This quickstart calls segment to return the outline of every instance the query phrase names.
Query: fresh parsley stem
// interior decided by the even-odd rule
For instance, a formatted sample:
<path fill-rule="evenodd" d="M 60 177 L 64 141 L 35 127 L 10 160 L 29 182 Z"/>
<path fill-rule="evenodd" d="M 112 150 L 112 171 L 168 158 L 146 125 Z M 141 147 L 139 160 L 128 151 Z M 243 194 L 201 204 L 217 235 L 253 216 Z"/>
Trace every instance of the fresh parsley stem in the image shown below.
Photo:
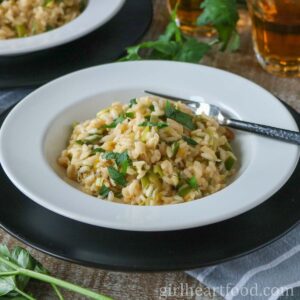
<path fill-rule="evenodd" d="M 13 289 L 18 293 L 24 297 L 29 300 L 36 300 L 36 298 L 31 297 L 31 296 L 17 288 Z"/>
<path fill-rule="evenodd" d="M 55 284 L 51 284 L 52 287 L 55 293 L 59 299 L 60 300 L 64 300 L 64 298 L 57 286 Z"/>
<path fill-rule="evenodd" d="M 208 43 L 211 47 L 212 46 L 219 43 L 219 39 L 214 39 Z"/>
<path fill-rule="evenodd" d="M 22 275 L 30 277 L 50 284 L 56 286 L 56 290 L 58 286 L 83 295 L 92 299 L 99 300 L 112 300 L 111 298 L 104 296 L 84 288 L 78 286 L 60 279 L 55 278 L 49 275 L 44 274 L 22 268 L 21 268 L 13 263 L 4 258 L 0 256 L 0 261 L 10 267 L 17 271 L 12 271 L 14 276 L 15 275 Z M 36 299 L 19 290 L 15 290 L 26 298 L 30 300 L 36 300 Z M 59 291 L 60 296 L 63 297 L 62 296 Z M 60 298 L 60 300 L 63 300 L 63 298 Z"/>
<path fill-rule="evenodd" d="M 18 271 L 10 271 L 6 272 L 0 272 L 0 276 L 11 276 L 18 275 Z"/>
<path fill-rule="evenodd" d="M 19 274 L 22 275 L 30 277 L 44 282 L 56 285 L 69 290 L 80 294 L 95 300 L 112 300 L 111 298 L 104 296 L 87 289 L 78 286 L 60 279 L 55 278 L 49 275 L 38 273 L 34 271 L 21 268 L 19 268 Z"/>
<path fill-rule="evenodd" d="M 0 256 L 0 262 L 2 262 L 7 265 L 11 267 L 11 268 L 15 270 L 19 270 L 19 267 L 15 264 Z"/>

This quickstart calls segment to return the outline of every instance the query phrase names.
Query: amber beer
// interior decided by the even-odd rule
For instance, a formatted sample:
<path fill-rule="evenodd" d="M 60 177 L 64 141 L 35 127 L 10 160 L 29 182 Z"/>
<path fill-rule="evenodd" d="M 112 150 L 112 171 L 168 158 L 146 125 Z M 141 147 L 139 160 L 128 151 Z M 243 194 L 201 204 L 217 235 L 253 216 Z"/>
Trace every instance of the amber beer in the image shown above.
<path fill-rule="evenodd" d="M 287 77 L 291 76 L 296 77 L 300 77 L 300 0 L 247 0 L 253 26 L 252 25 L 254 47 L 259 62 L 266 70 L 273 74 Z"/>
<path fill-rule="evenodd" d="M 210 26 L 196 26 L 196 22 L 203 10 L 199 7 L 204 0 L 168 0 L 168 5 L 170 10 L 174 9 L 178 2 L 177 13 L 177 21 L 182 31 L 188 34 L 195 35 L 205 36 L 209 37 L 214 34 L 214 29 Z"/>

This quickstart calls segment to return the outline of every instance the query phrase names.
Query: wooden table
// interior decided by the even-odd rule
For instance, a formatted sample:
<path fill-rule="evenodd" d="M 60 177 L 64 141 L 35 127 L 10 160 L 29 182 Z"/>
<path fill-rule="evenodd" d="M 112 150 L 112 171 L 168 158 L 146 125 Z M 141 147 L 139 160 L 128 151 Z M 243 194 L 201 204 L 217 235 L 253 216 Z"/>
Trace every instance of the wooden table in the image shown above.
<path fill-rule="evenodd" d="M 203 287 L 199 282 L 183 272 L 153 273 L 128 273 L 112 272 L 83 267 L 52 258 L 40 252 L 23 245 L 0 229 L 0 243 L 6 243 L 11 247 L 17 244 L 24 246 L 56 276 L 105 294 L 117 299 L 127 300 L 132 299 L 164 299 L 159 297 L 161 289 L 165 287 L 180 287 L 180 284 L 186 284 L 195 291 Z M 285 101 L 300 112 L 300 85 L 299 79 L 288 79 L 275 77 L 263 71 L 256 61 L 252 48 L 250 31 L 250 27 L 241 28 L 241 35 L 242 39 L 241 48 L 237 53 L 214 53 L 205 58 L 201 63 L 233 72 L 254 81 Z M 154 0 L 154 19 L 151 27 L 144 40 L 156 38 L 164 29 L 168 21 L 168 13 L 166 9 L 166 0 Z M 30 289 L 38 299 L 56 299 L 53 294 L 51 289 L 46 285 L 35 282 L 31 284 Z M 66 299 L 83 299 L 82 297 L 65 292 Z M 196 299 L 195 296 L 185 297 L 179 295 L 169 298 L 174 300 L 179 299 Z M 218 296 L 210 297 L 202 296 L 204 297 L 196 297 L 200 300 L 209 299 L 222 299 Z"/>

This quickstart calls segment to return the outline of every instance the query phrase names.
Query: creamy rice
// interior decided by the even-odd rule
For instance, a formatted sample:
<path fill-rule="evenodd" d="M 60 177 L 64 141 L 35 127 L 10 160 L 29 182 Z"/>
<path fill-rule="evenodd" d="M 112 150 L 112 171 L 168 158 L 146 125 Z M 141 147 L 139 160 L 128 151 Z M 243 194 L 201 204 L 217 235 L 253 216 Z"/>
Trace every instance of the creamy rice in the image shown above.
<path fill-rule="evenodd" d="M 30 36 L 45 32 L 63 25 L 69 22 L 77 17 L 85 7 L 86 0 L 0 0 L 0 39 L 6 39 Z"/>
<path fill-rule="evenodd" d="M 88 120 L 74 126 L 67 149 L 63 150 L 58 160 L 59 164 L 65 168 L 67 176 L 81 185 L 84 192 L 111 201 L 137 205 L 158 205 L 180 203 L 198 199 L 218 191 L 225 187 L 229 179 L 235 172 L 236 158 L 232 151 L 230 144 L 233 134 L 229 129 L 222 127 L 212 118 L 203 115 L 197 116 L 184 104 L 153 97 L 142 97 L 137 99 L 132 99 L 130 104 L 123 105 L 119 103 L 114 103 L 108 108 L 101 110 L 94 119 Z"/>

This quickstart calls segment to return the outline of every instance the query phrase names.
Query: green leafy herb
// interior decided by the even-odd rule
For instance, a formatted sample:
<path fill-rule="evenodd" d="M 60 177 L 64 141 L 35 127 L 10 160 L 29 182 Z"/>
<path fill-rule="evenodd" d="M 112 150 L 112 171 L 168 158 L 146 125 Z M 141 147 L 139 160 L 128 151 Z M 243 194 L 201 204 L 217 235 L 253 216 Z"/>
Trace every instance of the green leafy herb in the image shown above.
<path fill-rule="evenodd" d="M 84 139 L 80 140 L 77 140 L 74 142 L 80 145 L 84 145 L 83 144 L 89 145 L 99 141 L 103 136 L 98 134 L 92 134 L 88 136 Z"/>
<path fill-rule="evenodd" d="M 177 141 L 173 143 L 171 147 L 172 153 L 172 157 L 175 157 L 179 149 L 180 144 L 179 143 L 178 141 Z"/>
<path fill-rule="evenodd" d="M 74 292 L 76 292 L 87 298 L 99 300 L 105 300 L 112 299 L 89 290 L 54 277 L 50 275 L 48 271 L 36 260 L 32 257 L 28 251 L 20 247 L 16 247 L 10 252 L 5 245 L 0 245 L 0 297 L 7 299 L 23 300 L 27 299 L 32 300 L 37 300 L 33 296 L 27 293 L 26 289 L 30 279 L 38 280 L 50 284 L 54 290 L 58 299 L 65 300 L 58 287 L 64 288 Z"/>
<path fill-rule="evenodd" d="M 127 55 L 120 60 L 122 61 L 148 59 L 157 59 L 181 61 L 197 63 L 210 51 L 213 45 L 220 44 L 220 48 L 222 51 L 226 49 L 233 51 L 239 47 L 239 36 L 236 30 L 236 24 L 238 20 L 238 14 L 236 4 L 236 0 L 205 0 L 201 6 L 204 10 L 197 22 L 200 25 L 204 25 L 208 24 L 214 26 L 218 33 L 218 38 L 208 43 L 200 42 L 194 38 L 185 36 L 177 25 L 176 20 L 177 6 L 172 13 L 170 22 L 167 26 L 165 31 L 157 40 L 144 42 L 138 45 L 127 48 Z M 149 50 L 142 54 L 143 49 Z"/>
<path fill-rule="evenodd" d="M 206 0 L 200 5 L 204 10 L 197 21 L 198 25 L 211 25 L 215 27 L 218 32 L 218 39 L 221 45 L 221 50 L 229 49 L 230 50 L 236 50 L 239 46 L 240 43 L 239 36 L 236 30 L 236 25 L 239 18 L 237 9 L 237 5 L 236 0 Z"/>
<path fill-rule="evenodd" d="M 92 150 L 92 154 L 101 153 L 105 152 L 105 150 L 104 149 L 99 147 L 100 148 L 96 148 Z"/>
<path fill-rule="evenodd" d="M 112 123 L 108 125 L 104 125 L 103 128 L 115 128 L 118 124 L 122 123 L 125 119 L 126 118 L 122 115 L 120 116 L 114 120 L 113 121 Z"/>
<path fill-rule="evenodd" d="M 115 160 L 117 165 L 121 168 L 121 173 L 126 174 L 127 170 L 128 167 L 131 162 L 131 159 L 130 159 L 127 151 L 125 151 L 121 153 L 115 152 L 108 152 L 104 154 L 103 153 L 103 158 L 109 160 Z"/>
<path fill-rule="evenodd" d="M 127 182 L 125 176 L 125 174 L 120 172 L 116 169 L 113 167 L 108 167 L 108 171 L 109 175 L 113 181 L 117 184 L 121 186 L 126 186 Z"/>
<path fill-rule="evenodd" d="M 144 59 L 143 58 L 140 53 L 142 49 L 148 49 L 151 51 L 147 53 L 147 59 L 160 59 L 181 61 L 192 62 L 196 63 L 211 49 L 210 45 L 206 43 L 200 42 L 193 38 L 185 37 L 176 24 L 176 8 L 172 13 L 170 22 L 166 28 L 165 32 L 155 41 L 150 41 L 144 42 L 138 45 L 127 48 L 127 55 L 121 59 L 121 61 L 136 60 Z"/>
<path fill-rule="evenodd" d="M 228 151 L 228 155 L 229 154 L 225 161 L 224 165 L 225 163 L 225 166 L 226 170 L 229 171 L 233 168 L 237 159 L 236 158 L 232 152 Z"/>
<path fill-rule="evenodd" d="M 169 101 L 166 102 L 165 112 L 166 116 L 171 119 L 172 119 L 186 127 L 191 130 L 194 130 L 196 127 L 194 123 L 193 122 L 193 118 L 192 116 L 181 111 L 176 109 Z"/>
<path fill-rule="evenodd" d="M 137 104 L 137 102 L 135 98 L 134 98 L 130 100 L 129 108 L 133 107 L 132 106 Z"/>
<path fill-rule="evenodd" d="M 99 195 L 103 197 L 103 198 L 107 198 L 108 195 L 110 191 L 110 189 L 104 185 L 102 185 L 99 191 Z"/>
<path fill-rule="evenodd" d="M 149 109 L 153 112 L 155 109 L 153 104 L 152 103 L 149 107 Z"/>
<path fill-rule="evenodd" d="M 193 190 L 193 188 L 186 184 L 182 186 L 181 186 L 178 191 L 178 195 L 182 197 L 184 197 L 188 194 Z"/>
<path fill-rule="evenodd" d="M 135 113 L 133 112 L 126 112 L 125 115 L 127 118 L 131 118 L 131 119 L 135 117 Z"/>
<path fill-rule="evenodd" d="M 197 180 L 195 176 L 192 176 L 187 182 L 190 187 L 194 189 L 197 189 L 198 187 L 198 185 Z"/>
<path fill-rule="evenodd" d="M 189 137 L 185 136 L 183 136 L 182 139 L 188 143 L 188 144 L 192 146 L 196 146 L 198 143 L 193 139 Z"/>
<path fill-rule="evenodd" d="M 168 123 L 164 122 L 154 122 L 146 121 L 139 124 L 140 127 L 147 127 L 145 126 L 154 127 L 158 127 L 160 129 L 164 128 L 168 126 Z"/>

